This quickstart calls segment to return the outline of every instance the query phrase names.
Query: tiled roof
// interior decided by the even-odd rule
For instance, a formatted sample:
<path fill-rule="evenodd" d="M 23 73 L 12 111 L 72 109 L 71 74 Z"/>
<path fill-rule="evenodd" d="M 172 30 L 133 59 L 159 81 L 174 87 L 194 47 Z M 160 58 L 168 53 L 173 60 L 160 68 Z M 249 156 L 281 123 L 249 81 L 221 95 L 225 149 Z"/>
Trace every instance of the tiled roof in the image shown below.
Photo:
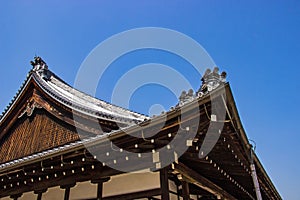
<path fill-rule="evenodd" d="M 29 81 L 31 77 L 30 74 L 31 74 L 31 70 L 27 75 L 26 79 L 23 81 L 20 87 L 17 92 L 14 96 L 10 102 L 5 108 L 1 114 L 0 117 L 0 123 L 4 117 L 8 112 L 12 106 L 13 104 L 17 99 L 21 93 L 22 91 L 25 87 Z"/>
<path fill-rule="evenodd" d="M 150 118 L 146 116 L 120 107 L 106 102 L 98 99 L 82 92 L 72 87 L 63 81 L 52 72 L 48 70 L 48 78 L 46 79 L 38 73 L 34 72 L 32 74 L 33 77 L 42 89 L 52 97 L 61 103 L 72 109 L 94 117 L 99 118 L 107 119 L 128 124 L 137 123 Z"/>
<path fill-rule="evenodd" d="M 51 71 L 47 69 L 43 72 L 32 69 L 28 74 L 26 79 L 18 91 L 9 104 L 5 109 L 0 117 L 0 122 L 9 111 L 12 106 L 18 98 L 27 84 L 32 78 L 41 88 L 45 92 L 57 101 L 73 110 L 96 118 L 118 122 L 129 125 L 138 123 L 150 118 L 142 114 L 125 109 L 98 99 L 75 89 L 63 81 Z M 48 78 L 45 78 L 44 73 L 47 73 Z"/>

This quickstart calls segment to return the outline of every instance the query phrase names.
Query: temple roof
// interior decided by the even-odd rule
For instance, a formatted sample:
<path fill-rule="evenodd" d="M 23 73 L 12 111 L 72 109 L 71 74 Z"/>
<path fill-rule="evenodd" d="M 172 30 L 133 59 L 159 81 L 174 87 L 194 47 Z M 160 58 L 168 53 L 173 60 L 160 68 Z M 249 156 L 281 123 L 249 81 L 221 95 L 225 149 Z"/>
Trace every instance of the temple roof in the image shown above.
<path fill-rule="evenodd" d="M 43 77 L 34 71 L 33 71 L 32 75 L 37 82 L 46 92 L 58 101 L 68 107 L 72 109 L 97 118 L 112 119 L 115 121 L 127 121 L 128 124 L 137 123 L 149 118 L 149 117 L 123 108 L 106 102 L 98 99 L 80 91 L 74 88 L 67 84 L 52 72 L 48 70 L 47 73 L 49 74 L 47 79 Z"/>
<path fill-rule="evenodd" d="M 7 114 L 24 89 L 28 82 L 32 79 L 36 82 L 41 89 L 58 102 L 73 110 L 84 114 L 93 117 L 106 120 L 112 120 L 116 122 L 121 122 L 129 125 L 138 123 L 147 119 L 149 119 L 149 117 L 139 113 L 131 111 L 126 109 L 106 102 L 98 99 L 76 89 L 69 85 L 48 69 L 48 67 L 44 61 L 40 57 L 36 57 L 34 62 L 32 61 L 33 68 L 28 74 L 27 79 L 23 83 L 21 87 L 10 103 L 7 107 L 2 114 L 0 118 L 0 124 Z"/>
<path fill-rule="evenodd" d="M 97 144 L 103 144 L 104 138 L 108 138 L 122 149 L 135 150 L 139 152 L 148 152 L 154 148 L 161 149 L 162 145 L 169 144 L 176 135 L 187 136 L 196 130 L 196 135 L 192 141 L 186 140 L 188 149 L 180 158 L 179 163 L 183 164 L 198 172 L 211 181 L 228 191 L 231 195 L 241 197 L 245 199 L 255 199 L 250 169 L 251 157 L 257 169 L 258 179 L 263 195 L 267 199 L 282 199 L 258 158 L 253 151 L 241 122 L 229 84 L 225 81 L 226 73 L 219 74 L 217 67 L 213 72 L 207 70 L 202 79 L 202 85 L 195 95 L 193 91 L 182 93 L 177 106 L 162 114 L 151 119 L 144 115 L 110 104 L 79 91 L 70 86 L 49 70 L 45 62 L 37 56 L 32 63 L 33 67 L 17 94 L 4 112 L 0 120 L 0 142 L 11 138 L 2 138 L 5 133 L 18 136 L 11 141 L 17 143 L 18 149 L 12 150 L 11 142 L 6 146 L 8 150 L 19 151 L 22 146 L 20 138 L 25 141 L 24 135 L 36 134 L 37 140 L 43 140 L 38 137 L 48 135 L 52 143 L 44 148 L 31 149 L 31 152 L 20 156 L 14 156 L 0 163 L 0 175 L 6 184 L 12 185 L 21 178 L 26 179 L 28 175 L 19 173 L 34 169 L 39 171 L 40 176 L 46 176 L 42 163 L 51 162 L 55 170 L 61 170 L 60 164 L 63 157 L 68 155 L 80 160 L 82 156 L 86 156 L 86 146 L 98 147 L 99 152 L 105 153 L 102 146 Z M 102 121 L 119 122 L 126 126 L 122 129 L 115 129 L 80 140 L 74 136 L 72 127 L 63 124 L 66 118 L 59 118 L 62 116 L 55 116 L 51 118 L 51 107 L 43 106 L 44 110 L 30 118 L 34 108 L 27 110 L 26 105 L 18 105 L 25 102 L 24 93 L 29 92 L 28 85 L 33 83 L 34 89 L 39 88 L 43 93 L 39 98 L 50 97 L 46 100 L 38 103 L 47 103 L 51 100 L 83 115 L 102 120 Z M 204 158 L 199 157 L 199 146 L 203 145 L 208 127 L 212 120 L 212 111 L 212 98 L 219 99 L 218 106 L 226 106 L 226 118 L 223 129 L 219 130 L 220 136 L 212 151 Z M 45 132 L 42 136 L 43 129 L 36 128 L 34 118 L 39 119 L 40 115 L 48 117 L 64 126 L 61 137 L 66 140 L 59 143 L 53 143 L 54 139 L 59 137 L 56 128 L 53 132 Z M 13 125 L 20 126 L 26 120 L 31 122 L 22 132 L 7 132 Z M 151 134 L 161 123 L 165 124 L 151 140 L 146 140 L 147 134 Z M 179 117 L 184 114 L 188 115 L 189 123 L 189 129 L 182 129 L 181 125 L 186 122 Z M 201 115 L 201 122 L 194 122 L 197 116 Z M 0 195 L 10 194 L 10 190 L 4 190 Z M 94 159 L 90 163 L 103 166 Z M 74 139 L 66 139 L 69 134 Z M 141 135 L 141 137 L 131 137 L 131 135 Z M 14 176 L 19 179 L 5 178 Z M 226 100 L 223 99 L 223 94 L 226 94 Z M 28 118 L 22 117 L 27 113 Z M 3 147 L 5 154 L 10 154 L 4 149 Z M 187 138 L 182 138 L 183 143 Z M 29 176 L 35 177 L 35 173 Z M 6 126 L 9 121 L 10 127 Z M 91 124 L 87 123 L 86 128 Z M 181 134 L 182 130 L 186 134 Z M 140 159 L 136 157 L 132 159 Z"/>

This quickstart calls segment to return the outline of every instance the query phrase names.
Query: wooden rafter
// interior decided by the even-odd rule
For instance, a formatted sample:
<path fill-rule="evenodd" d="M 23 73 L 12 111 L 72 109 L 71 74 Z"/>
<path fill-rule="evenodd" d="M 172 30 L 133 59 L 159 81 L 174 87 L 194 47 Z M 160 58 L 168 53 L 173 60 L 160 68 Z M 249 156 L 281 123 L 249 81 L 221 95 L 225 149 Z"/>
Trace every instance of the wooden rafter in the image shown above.
<path fill-rule="evenodd" d="M 234 197 L 226 191 L 219 186 L 212 182 L 206 178 L 202 176 L 198 173 L 191 169 L 185 165 L 181 163 L 177 163 L 179 164 L 175 164 L 175 171 L 183 175 L 183 176 L 186 180 L 186 181 L 196 185 L 201 188 L 211 193 L 224 199 L 226 199 L 235 200 L 237 198 Z"/>

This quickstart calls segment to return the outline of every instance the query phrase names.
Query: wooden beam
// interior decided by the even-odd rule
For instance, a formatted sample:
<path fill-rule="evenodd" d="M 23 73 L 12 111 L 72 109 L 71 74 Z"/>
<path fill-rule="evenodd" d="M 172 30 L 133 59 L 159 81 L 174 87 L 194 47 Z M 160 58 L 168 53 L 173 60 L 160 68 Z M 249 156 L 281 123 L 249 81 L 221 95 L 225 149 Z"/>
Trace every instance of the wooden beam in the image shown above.
<path fill-rule="evenodd" d="M 105 177 L 101 178 L 92 178 L 91 181 L 92 184 L 102 183 L 106 182 L 110 180 L 110 177 Z"/>
<path fill-rule="evenodd" d="M 82 182 L 92 180 L 96 177 L 106 177 L 115 175 L 120 173 L 119 171 L 106 167 L 102 167 L 98 165 L 96 166 L 95 164 L 95 169 L 93 170 L 87 170 L 83 173 L 77 174 L 73 174 L 69 171 L 65 176 L 59 173 L 57 179 L 53 176 L 54 172 L 52 172 L 51 177 L 53 177 L 49 179 L 45 179 L 44 178 L 42 182 L 33 181 L 35 182 L 29 182 L 25 185 L 24 185 L 17 187 L 12 188 L 10 187 L 4 190 L 0 190 L 0 198 L 11 195 L 16 195 L 31 191 L 40 190 L 42 190 L 46 188 L 49 188 L 62 185 L 71 184 L 75 182 Z M 35 181 L 37 177 L 33 177 Z"/>
<path fill-rule="evenodd" d="M 21 192 L 20 194 L 10 195 L 10 198 L 14 200 L 16 200 L 20 197 L 22 196 Z"/>
<path fill-rule="evenodd" d="M 155 188 L 157 189 L 153 189 L 142 191 L 129 193 L 117 195 L 109 196 L 103 198 L 103 200 L 126 200 L 139 199 L 144 198 L 153 199 L 157 199 L 152 196 L 157 196 L 161 194 L 161 192 L 160 188 Z M 82 200 L 99 200 L 96 198 L 91 198 L 89 199 L 79 199 Z"/>
<path fill-rule="evenodd" d="M 164 168 L 160 170 L 160 180 L 161 196 L 161 200 L 169 200 L 169 187 L 168 176 L 168 172 L 167 168 Z"/>
<path fill-rule="evenodd" d="M 220 187 L 206 178 L 202 176 L 198 173 L 191 169 L 185 165 L 181 163 L 173 165 L 175 166 L 175 171 L 183 175 L 187 182 L 194 184 L 203 189 L 218 197 L 221 197 L 222 199 L 226 199 L 235 200 L 237 199 Z"/>

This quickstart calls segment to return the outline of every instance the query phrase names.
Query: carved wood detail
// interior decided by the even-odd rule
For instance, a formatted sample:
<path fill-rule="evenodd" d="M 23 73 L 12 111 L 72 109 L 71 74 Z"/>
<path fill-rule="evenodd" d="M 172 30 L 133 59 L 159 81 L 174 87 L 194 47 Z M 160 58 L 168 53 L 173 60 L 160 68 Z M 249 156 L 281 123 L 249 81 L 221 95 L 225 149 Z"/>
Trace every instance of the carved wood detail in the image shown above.
<path fill-rule="evenodd" d="M 41 109 L 39 108 L 44 108 L 33 99 L 31 99 L 27 101 L 27 103 L 26 107 L 21 113 L 18 117 L 19 118 L 20 118 L 26 114 L 29 118 L 31 116 L 36 108 Z"/>

